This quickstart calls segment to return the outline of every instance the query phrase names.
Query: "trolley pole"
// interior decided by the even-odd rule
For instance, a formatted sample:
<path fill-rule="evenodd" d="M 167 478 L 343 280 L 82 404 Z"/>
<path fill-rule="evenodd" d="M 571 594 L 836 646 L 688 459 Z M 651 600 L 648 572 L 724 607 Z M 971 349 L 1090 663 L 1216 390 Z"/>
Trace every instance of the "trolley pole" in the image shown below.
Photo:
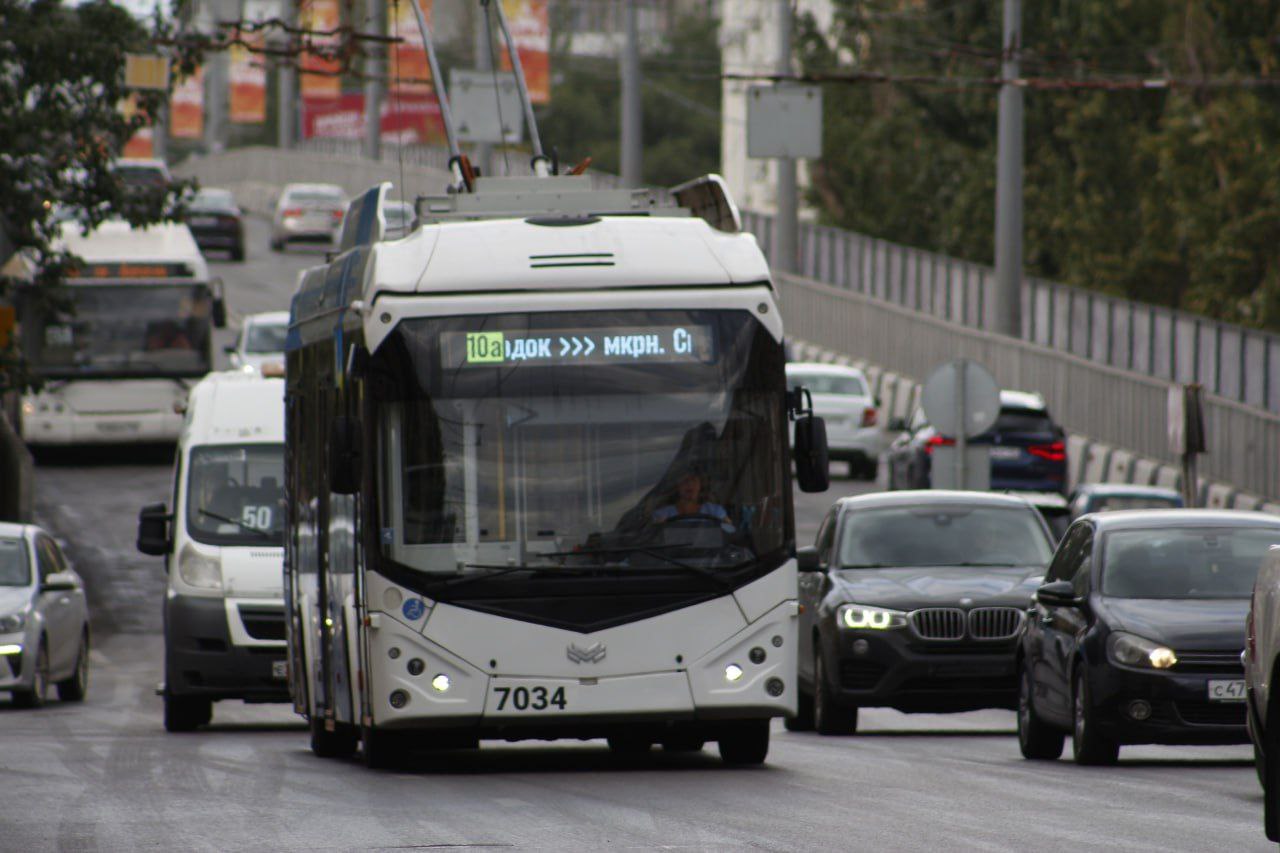
<path fill-rule="evenodd" d="M 797 250 L 798 212 L 796 162 L 794 158 L 780 157 L 775 159 L 776 177 L 776 221 L 774 255 L 770 260 L 773 268 L 782 272 L 792 272 L 796 270 Z M 778 18 L 776 72 L 784 77 L 791 74 L 792 32 L 792 17 L 791 0 L 775 0 Z"/>
<path fill-rule="evenodd" d="M 381 118 L 385 89 L 385 45 L 380 42 L 371 42 L 363 65 L 366 76 L 365 91 L 365 120 L 364 153 L 366 158 L 377 161 L 381 159 Z M 366 26 L 373 35 L 385 36 L 386 24 L 385 3 L 381 0 L 367 0 L 366 7 L 368 20 Z"/>
<path fill-rule="evenodd" d="M 624 41 L 620 56 L 621 98 L 621 110 L 620 171 L 623 184 L 629 187 L 638 187 L 643 183 L 642 150 L 642 114 L 640 68 L 636 0 L 625 0 L 625 26 Z"/>
<path fill-rule="evenodd" d="M 1021 24 L 1021 0 L 1003 0 L 1003 41 L 1002 84 L 999 95 L 995 250 L 996 284 L 994 312 L 990 319 L 984 318 L 984 324 L 998 333 L 1017 338 L 1021 336 L 1021 288 L 1023 264 L 1023 155 L 1024 130 L 1022 89 L 1014 83 L 1020 76 Z"/>
<path fill-rule="evenodd" d="M 478 71 L 490 72 L 493 70 L 494 54 L 488 22 L 489 11 L 487 4 L 480 3 L 475 5 L 475 29 L 474 38 L 475 66 Z M 494 159 L 493 154 L 493 145 L 487 142 L 475 143 L 473 164 L 479 169 L 481 176 L 493 176 Z"/>

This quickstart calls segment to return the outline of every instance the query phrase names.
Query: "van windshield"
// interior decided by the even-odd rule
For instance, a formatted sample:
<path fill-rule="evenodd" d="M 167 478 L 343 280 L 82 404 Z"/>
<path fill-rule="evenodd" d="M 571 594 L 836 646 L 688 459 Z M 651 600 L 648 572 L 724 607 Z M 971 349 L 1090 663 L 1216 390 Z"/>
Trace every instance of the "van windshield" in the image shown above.
<path fill-rule="evenodd" d="M 186 522 L 189 535 L 198 542 L 215 545 L 258 545 L 279 546 L 283 544 L 284 509 L 283 470 L 283 446 L 278 444 L 201 446 L 192 449 L 189 464 Z"/>

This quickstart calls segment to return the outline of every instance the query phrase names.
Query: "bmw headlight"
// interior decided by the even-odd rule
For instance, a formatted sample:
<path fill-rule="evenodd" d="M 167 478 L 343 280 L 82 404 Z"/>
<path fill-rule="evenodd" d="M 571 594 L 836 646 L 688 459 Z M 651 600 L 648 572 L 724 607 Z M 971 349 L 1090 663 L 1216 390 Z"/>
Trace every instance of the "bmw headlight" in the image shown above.
<path fill-rule="evenodd" d="M 1107 646 L 1109 656 L 1113 663 L 1132 667 L 1162 669 L 1168 669 L 1177 663 L 1177 657 L 1173 650 L 1158 643 L 1135 635 L 1116 631 L 1109 636 Z"/>
<path fill-rule="evenodd" d="M 25 611 L 19 611 L 17 612 L 0 616 L 0 634 L 14 633 L 20 631 L 24 628 L 26 620 L 26 615 Z"/>
<path fill-rule="evenodd" d="M 885 630 L 905 627 L 907 623 L 906 614 L 900 611 L 880 607 L 856 604 L 843 604 L 837 611 L 837 624 L 843 628 L 863 630 Z"/>
<path fill-rule="evenodd" d="M 179 575 L 184 583 L 196 588 L 207 589 L 220 589 L 222 585 L 222 578 L 220 562 L 217 558 L 204 555 L 187 546 L 181 552 L 178 563 Z"/>

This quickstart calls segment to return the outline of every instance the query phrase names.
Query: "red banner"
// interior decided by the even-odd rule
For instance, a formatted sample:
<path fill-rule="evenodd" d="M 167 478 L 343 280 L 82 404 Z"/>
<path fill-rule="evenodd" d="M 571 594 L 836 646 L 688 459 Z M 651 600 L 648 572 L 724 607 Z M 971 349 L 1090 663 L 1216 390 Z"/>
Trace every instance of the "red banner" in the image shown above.
<path fill-rule="evenodd" d="M 174 89 L 170 100 L 169 135 L 174 138 L 183 139 L 200 139 L 203 135 L 203 98 L 204 92 L 203 67 L 197 67 L 194 74 L 180 81 Z"/>
<path fill-rule="evenodd" d="M 382 107 L 380 127 L 383 140 L 405 143 L 441 143 L 445 137 L 438 101 L 433 93 L 419 94 L 402 93 L 387 98 Z M 305 138 L 362 139 L 365 131 L 364 93 L 348 93 L 335 98 L 312 98 L 303 100 L 302 115 L 302 131 Z"/>
<path fill-rule="evenodd" d="M 304 51 L 300 60 L 300 91 L 304 98 L 337 97 L 341 96 L 340 63 L 310 51 Z M 299 16 L 300 26 L 309 33 L 305 38 L 308 43 L 325 47 L 336 46 L 340 36 L 326 34 L 334 31 L 340 26 L 340 11 L 338 0 L 302 0 Z"/>
<path fill-rule="evenodd" d="M 266 120 L 266 96 L 267 74 L 260 58 L 244 45 L 233 45 L 230 50 L 230 70 L 229 117 L 232 122 L 244 124 L 260 124 Z M 261 39 L 245 36 L 255 44 L 261 44 Z"/>
<path fill-rule="evenodd" d="M 421 93 L 432 92 L 430 67 L 411 0 L 388 0 L 387 9 L 387 35 L 402 40 L 395 43 L 390 55 L 388 88 L 402 92 Z M 432 24 L 433 0 L 419 0 L 428 24 Z"/>
<path fill-rule="evenodd" d="M 503 0 L 503 8 L 520 60 L 531 101 L 536 104 L 545 104 L 550 102 L 550 30 L 547 0 Z M 509 53 L 502 51 L 502 70 L 512 70 Z"/>

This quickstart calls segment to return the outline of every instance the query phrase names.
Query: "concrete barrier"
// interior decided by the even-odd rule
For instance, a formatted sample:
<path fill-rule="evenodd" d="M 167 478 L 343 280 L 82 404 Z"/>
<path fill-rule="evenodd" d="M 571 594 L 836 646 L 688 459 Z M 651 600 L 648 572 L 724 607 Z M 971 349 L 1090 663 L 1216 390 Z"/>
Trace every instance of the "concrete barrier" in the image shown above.
<path fill-rule="evenodd" d="M 1141 485 L 1153 485 L 1155 480 L 1160 463 L 1155 460 L 1144 458 L 1140 458 L 1136 460 L 1132 470 L 1130 482 Z"/>
<path fill-rule="evenodd" d="M 1117 449 L 1112 452 L 1105 477 L 1105 482 L 1132 483 L 1132 475 L 1134 464 L 1134 455 L 1126 450 Z"/>

